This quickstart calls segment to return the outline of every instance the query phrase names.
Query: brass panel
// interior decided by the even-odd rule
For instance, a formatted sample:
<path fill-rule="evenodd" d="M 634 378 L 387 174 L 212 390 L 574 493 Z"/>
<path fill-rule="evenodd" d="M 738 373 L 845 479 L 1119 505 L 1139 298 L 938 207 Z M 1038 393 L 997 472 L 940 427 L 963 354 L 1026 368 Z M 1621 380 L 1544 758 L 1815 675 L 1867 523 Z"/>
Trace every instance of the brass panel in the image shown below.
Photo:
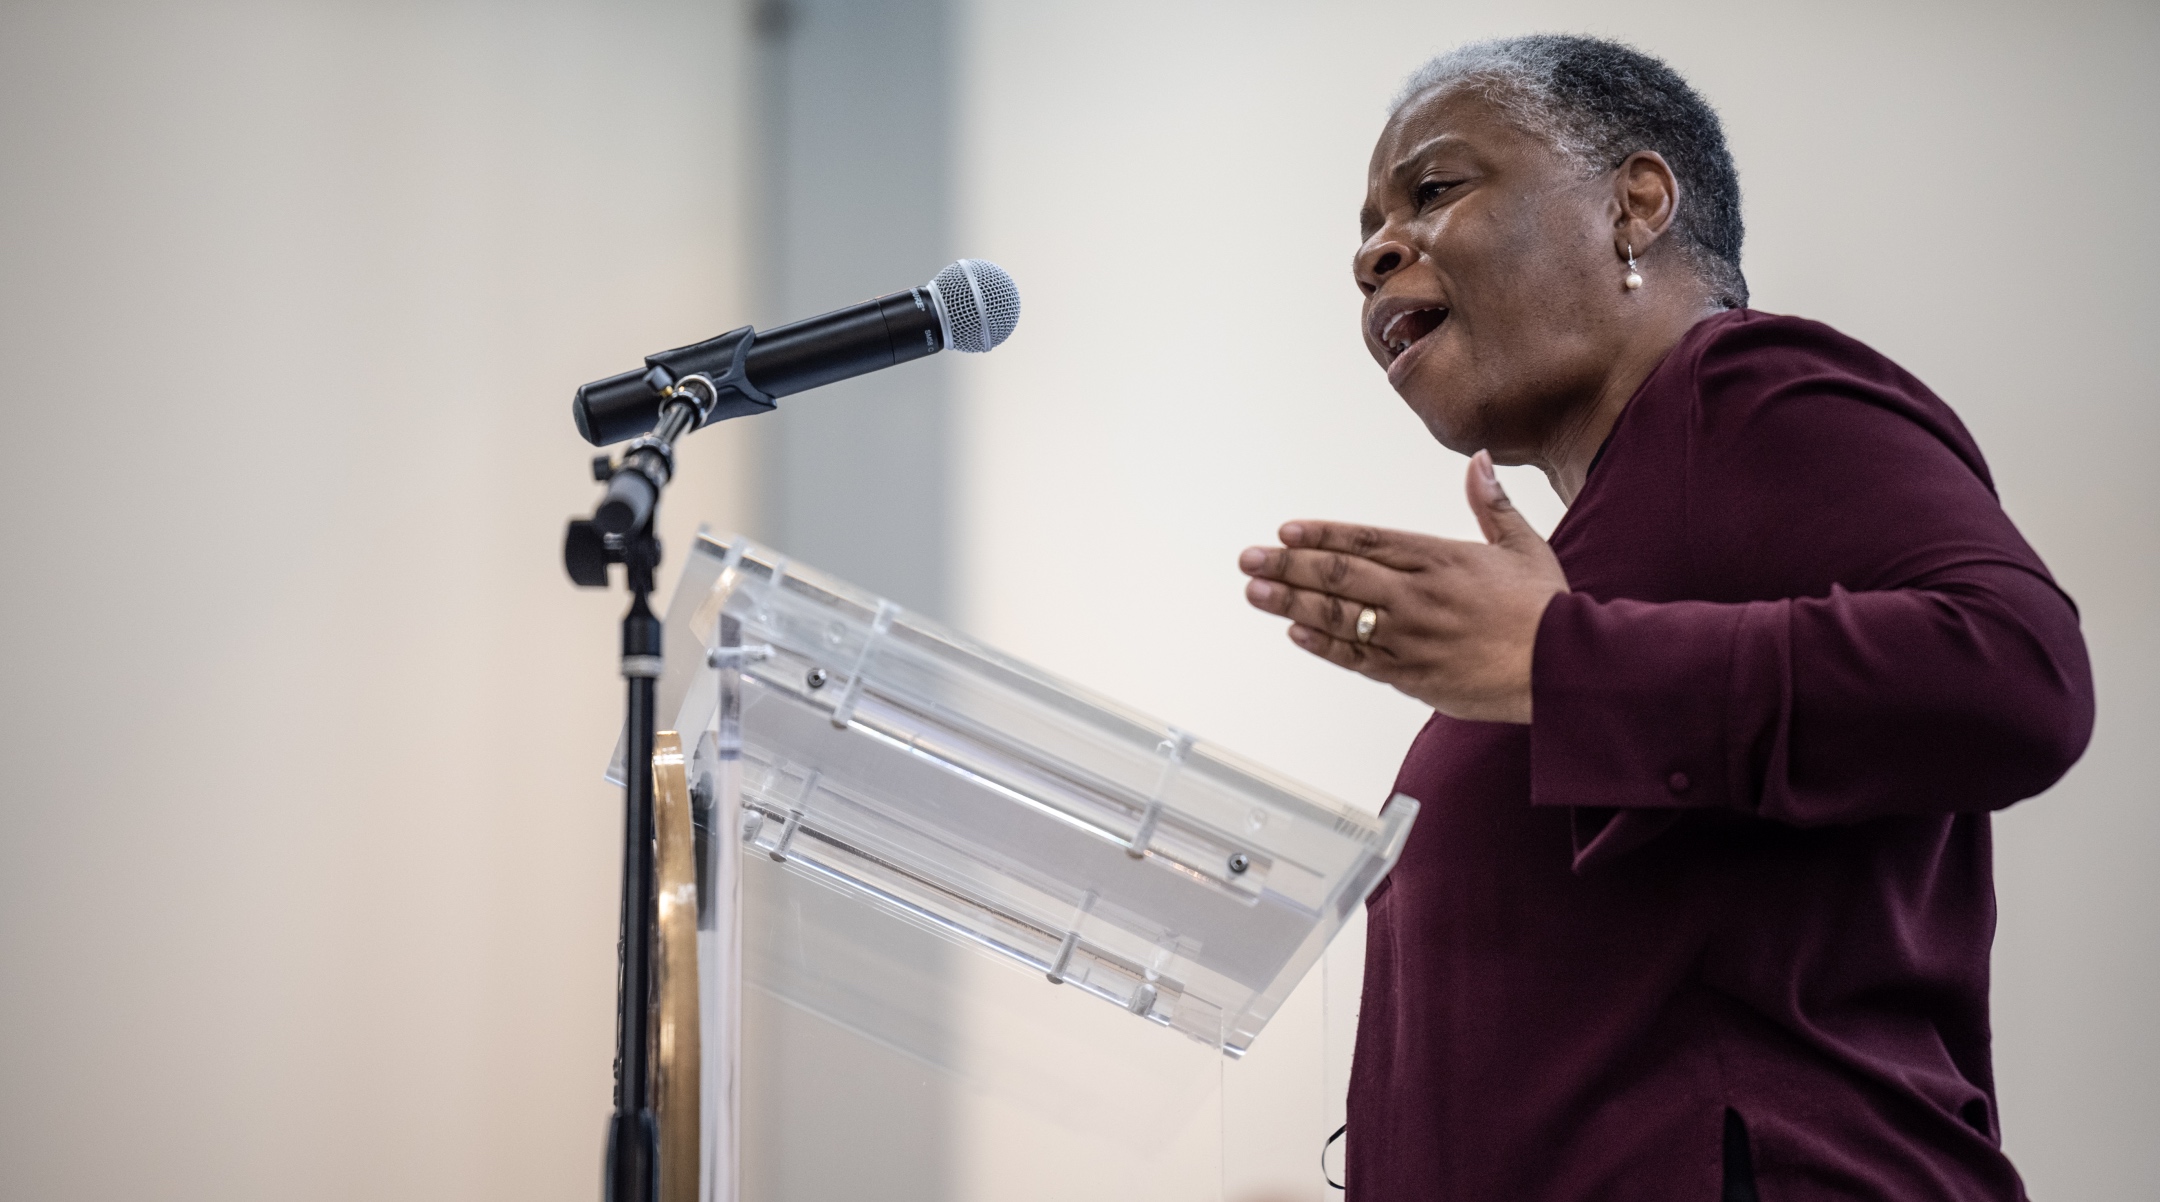
<path fill-rule="evenodd" d="M 693 822 L 682 739 L 675 731 L 662 731 L 656 735 L 654 762 L 657 903 L 654 978 L 653 1093 L 659 1140 L 659 1202 L 696 1202 L 700 1167 L 699 1129 L 700 1065 L 697 948 L 697 907 Z"/>

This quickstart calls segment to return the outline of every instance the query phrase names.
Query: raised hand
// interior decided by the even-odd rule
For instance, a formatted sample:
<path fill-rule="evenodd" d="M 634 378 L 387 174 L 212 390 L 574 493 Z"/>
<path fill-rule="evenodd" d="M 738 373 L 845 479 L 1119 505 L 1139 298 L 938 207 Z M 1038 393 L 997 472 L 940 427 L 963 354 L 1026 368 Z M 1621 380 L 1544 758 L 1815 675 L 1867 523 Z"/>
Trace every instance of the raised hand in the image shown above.
<path fill-rule="evenodd" d="M 1496 479 L 1489 454 L 1481 450 L 1472 460 L 1465 487 L 1485 544 L 1333 522 L 1293 521 L 1279 528 L 1283 546 L 1247 548 L 1238 562 L 1248 576 L 1247 599 L 1256 608 L 1291 619 L 1290 639 L 1314 654 L 1388 684 L 1454 718 L 1525 723 L 1532 718 L 1531 662 L 1539 621 L 1552 596 L 1569 591 L 1565 575 L 1551 548 L 1512 505 Z"/>

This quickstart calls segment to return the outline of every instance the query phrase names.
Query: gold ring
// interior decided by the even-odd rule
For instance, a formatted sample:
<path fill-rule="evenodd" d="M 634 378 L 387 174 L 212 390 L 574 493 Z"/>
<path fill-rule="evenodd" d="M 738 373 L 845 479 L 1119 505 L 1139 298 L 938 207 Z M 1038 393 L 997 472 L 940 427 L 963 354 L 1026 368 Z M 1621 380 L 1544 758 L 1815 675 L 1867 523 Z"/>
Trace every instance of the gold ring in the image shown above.
<path fill-rule="evenodd" d="M 1355 641 L 1361 645 L 1369 644 L 1376 629 L 1379 618 L 1377 610 L 1369 605 L 1361 610 L 1356 623 L 1355 632 Z"/>

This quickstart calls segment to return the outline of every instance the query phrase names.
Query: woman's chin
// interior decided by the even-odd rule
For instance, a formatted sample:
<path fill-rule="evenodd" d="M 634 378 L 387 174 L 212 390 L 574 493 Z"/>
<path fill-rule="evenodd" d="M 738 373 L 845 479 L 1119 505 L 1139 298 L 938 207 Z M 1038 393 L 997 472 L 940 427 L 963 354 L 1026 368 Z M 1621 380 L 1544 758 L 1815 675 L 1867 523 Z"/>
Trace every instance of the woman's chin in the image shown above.
<path fill-rule="evenodd" d="M 1434 439 L 1449 450 L 1466 455 L 1488 448 L 1491 440 L 1490 432 L 1484 424 L 1458 407 L 1428 407 L 1413 401 L 1411 406 Z"/>
<path fill-rule="evenodd" d="M 1426 370 L 1413 373 L 1395 384 L 1397 393 L 1420 419 L 1434 438 L 1448 449 L 1467 454 L 1486 447 L 1491 435 L 1486 413 L 1461 391 L 1459 379 L 1452 379 L 1446 372 Z"/>

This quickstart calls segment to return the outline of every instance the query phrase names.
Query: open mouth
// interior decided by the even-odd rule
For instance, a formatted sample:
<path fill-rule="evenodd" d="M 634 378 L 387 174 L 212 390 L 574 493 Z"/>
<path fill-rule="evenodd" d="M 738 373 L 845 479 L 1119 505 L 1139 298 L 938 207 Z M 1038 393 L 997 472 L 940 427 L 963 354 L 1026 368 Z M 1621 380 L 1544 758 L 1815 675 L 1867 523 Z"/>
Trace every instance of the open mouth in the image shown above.
<path fill-rule="evenodd" d="M 1443 324 L 1449 315 L 1449 310 L 1443 307 L 1408 310 L 1392 318 L 1381 332 L 1380 340 L 1388 351 L 1391 362 Z"/>

